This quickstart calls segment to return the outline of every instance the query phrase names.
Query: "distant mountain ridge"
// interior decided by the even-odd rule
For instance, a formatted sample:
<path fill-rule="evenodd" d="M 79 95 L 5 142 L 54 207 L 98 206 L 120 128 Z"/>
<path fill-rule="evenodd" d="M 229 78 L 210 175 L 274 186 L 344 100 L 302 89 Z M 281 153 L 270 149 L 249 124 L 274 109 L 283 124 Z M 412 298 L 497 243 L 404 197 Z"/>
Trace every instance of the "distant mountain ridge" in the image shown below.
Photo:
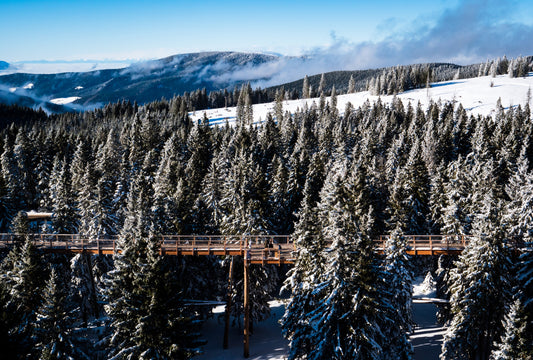
<path fill-rule="evenodd" d="M 166 98 L 204 88 L 208 91 L 223 89 L 235 85 L 238 81 L 226 75 L 242 68 L 255 66 L 279 60 L 279 56 L 251 53 L 225 52 L 203 52 L 171 56 L 162 59 L 133 64 L 127 68 L 74 73 L 44 74 L 32 74 L 18 73 L 0 76 L 0 102 L 13 104 L 15 97 L 24 98 L 27 107 L 29 98 L 34 99 L 35 105 L 46 103 L 53 99 L 61 98 L 80 97 L 69 107 L 79 109 L 88 106 L 96 107 L 122 100 L 143 103 Z"/>
<path fill-rule="evenodd" d="M 261 101 L 256 99 L 251 101 L 268 102 L 274 99 L 274 94 L 283 88 L 286 97 L 292 99 L 302 96 L 303 76 L 299 80 L 297 74 L 306 73 L 308 58 L 294 58 L 270 54 L 231 52 L 201 52 L 169 56 L 165 58 L 133 64 L 125 68 L 89 71 L 46 74 L 15 73 L 0 76 L 0 103 L 17 105 L 35 108 L 41 107 L 49 112 L 78 111 L 101 107 L 109 103 L 115 103 L 123 100 L 143 104 L 202 89 L 206 90 L 208 96 L 210 92 L 226 89 L 233 91 L 234 87 L 249 82 L 254 87 L 258 84 L 272 84 L 261 96 Z M 351 78 L 354 92 L 368 89 L 372 82 L 389 83 L 391 79 L 401 80 L 400 71 L 405 74 L 428 73 L 432 76 L 423 76 L 422 86 L 426 84 L 426 80 L 441 81 L 459 77 L 468 78 L 492 72 L 492 61 L 485 64 L 460 65 L 444 63 L 419 64 L 375 69 L 327 72 L 323 74 L 308 73 L 308 85 L 314 96 L 319 96 L 319 88 L 328 96 L 334 86 L 338 93 L 347 93 Z M 531 68 L 532 57 L 526 57 L 522 62 Z M 208 105 L 201 105 L 197 110 L 215 106 L 215 101 L 211 101 Z M 298 71 L 287 74 L 287 69 L 295 69 L 295 65 L 299 67 Z M 210 99 L 220 98 L 222 94 L 211 94 Z M 279 70 L 285 70 L 285 76 L 278 76 Z M 10 64 L 0 61 L 0 66 L 5 66 Z M 233 102 L 239 96 L 233 93 Z"/>
<path fill-rule="evenodd" d="M 4 61 L 0 61 L 0 70 L 4 70 L 8 68 L 10 65 L 9 63 Z"/>

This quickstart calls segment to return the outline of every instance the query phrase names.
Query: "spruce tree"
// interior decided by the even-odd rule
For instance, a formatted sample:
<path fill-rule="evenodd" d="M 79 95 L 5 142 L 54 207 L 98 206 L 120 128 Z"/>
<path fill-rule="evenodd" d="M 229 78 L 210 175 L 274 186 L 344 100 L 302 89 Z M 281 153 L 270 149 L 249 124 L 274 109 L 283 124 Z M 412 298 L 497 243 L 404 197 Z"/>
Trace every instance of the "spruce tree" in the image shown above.
<path fill-rule="evenodd" d="M 307 75 L 304 78 L 303 82 L 302 91 L 302 98 L 305 99 L 309 98 L 310 96 L 310 88 L 309 79 Z"/>
<path fill-rule="evenodd" d="M 413 348 L 409 340 L 409 334 L 412 332 L 414 323 L 412 317 L 412 279 L 413 277 L 409 259 L 406 253 L 407 247 L 407 242 L 400 229 L 396 227 L 389 236 L 385 244 L 384 275 L 384 285 L 383 290 L 387 299 L 387 305 L 389 324 L 385 326 L 383 331 L 386 337 L 389 341 L 384 346 L 384 350 L 385 358 L 406 359 L 411 359 L 413 352 Z"/>
<path fill-rule="evenodd" d="M 69 298 L 70 301 L 77 304 L 76 310 L 74 311 L 81 320 L 82 324 L 86 326 L 89 322 L 100 314 L 101 308 L 97 301 L 97 290 L 95 284 L 95 279 L 90 277 L 94 276 L 91 267 L 92 263 L 91 258 L 92 255 L 86 254 L 77 254 L 70 260 L 71 276 L 71 282 Z"/>
<path fill-rule="evenodd" d="M 354 93 L 355 91 L 355 81 L 352 74 L 350 77 L 350 79 L 348 85 L 348 93 Z"/>
<path fill-rule="evenodd" d="M 527 320 L 521 300 L 518 297 L 511 305 L 505 316 L 503 325 L 504 327 L 504 332 L 501 339 L 498 343 L 496 347 L 492 352 L 490 358 L 492 360 L 503 360 L 526 359 L 530 358 L 533 350 L 532 340 L 530 335 L 531 327 L 531 321 Z"/>
<path fill-rule="evenodd" d="M 281 291 L 287 290 L 291 293 L 290 301 L 286 306 L 285 313 L 281 321 L 283 335 L 290 341 L 289 359 L 296 359 L 303 358 L 311 351 L 313 346 L 314 330 L 309 321 L 309 315 L 316 305 L 313 293 L 314 287 L 319 276 L 323 270 L 325 259 L 322 252 L 325 245 L 322 237 L 319 236 L 320 230 L 316 205 L 318 199 L 317 178 L 309 176 L 304 189 L 304 197 L 293 236 L 297 251 L 295 265 L 290 271 Z"/>
<path fill-rule="evenodd" d="M 12 315 L 11 327 L 8 331 L 9 336 L 17 345 L 16 353 L 22 358 L 28 354 L 34 345 L 31 335 L 32 331 L 32 326 L 35 321 L 36 311 L 42 300 L 41 290 L 45 282 L 46 272 L 41 255 L 28 237 L 21 247 L 15 247 L 9 257 L 10 258 L 9 267 L 6 272 L 2 275 L 1 280 L 4 286 L 9 292 L 9 296 L 8 300 L 4 306 L 5 311 Z"/>
<path fill-rule="evenodd" d="M 82 359 L 89 359 L 89 356 L 82 351 L 72 343 L 71 339 L 72 335 L 72 323 L 73 319 L 69 316 L 69 309 L 67 305 L 67 296 L 66 289 L 63 288 L 56 270 L 53 267 L 49 279 L 43 289 L 43 302 L 37 311 L 36 320 L 33 331 L 36 339 L 36 346 L 34 350 L 39 358 L 44 360 L 77 358 Z"/>
<path fill-rule="evenodd" d="M 69 234 L 76 233 L 78 229 L 78 217 L 76 213 L 75 197 L 72 191 L 71 184 L 71 180 L 67 162 L 56 157 L 54 160 L 54 164 L 50 180 L 50 187 L 49 191 L 51 198 L 52 207 L 51 209 L 53 214 L 52 221 L 52 232 L 62 234 Z"/>
<path fill-rule="evenodd" d="M 197 339 L 195 327 L 190 314 L 184 310 L 176 295 L 179 290 L 173 286 L 174 282 L 169 280 L 169 273 L 162 265 L 162 257 L 159 253 L 159 243 L 157 235 L 154 231 L 154 220 L 150 207 L 152 193 L 147 180 L 150 166 L 146 162 L 134 180 L 128 199 L 128 214 L 118 242 L 119 253 L 114 256 L 114 270 L 110 272 L 106 288 L 107 304 L 105 308 L 111 320 L 111 334 L 108 339 L 109 357 L 131 359 L 137 358 L 144 359 L 159 358 L 163 359 L 180 358 L 189 358 L 197 352 Z"/>
<path fill-rule="evenodd" d="M 332 240 L 331 248 L 325 252 L 328 261 L 323 271 L 316 280 L 316 284 L 312 293 L 316 301 L 316 306 L 308 316 L 313 333 L 310 339 L 312 346 L 306 358 L 313 359 L 331 358 L 340 359 L 380 359 L 384 339 L 382 329 L 385 319 L 381 317 L 383 306 L 376 288 L 378 270 L 375 263 L 371 240 L 362 234 L 358 225 L 358 219 L 354 218 L 350 210 L 353 205 L 353 199 L 346 195 L 342 179 L 342 166 L 334 175 L 327 180 L 322 193 L 321 202 L 319 207 L 324 226 L 321 233 L 324 238 Z"/>
<path fill-rule="evenodd" d="M 505 308 L 510 295 L 510 281 L 509 277 L 510 265 L 509 256 L 504 234 L 500 224 L 501 206 L 493 196 L 492 191 L 487 191 L 482 208 L 474 224 L 474 237 L 463 251 L 450 275 L 449 289 L 451 296 L 450 300 L 452 319 L 444 340 L 442 347 L 441 359 L 488 359 L 492 349 L 494 342 L 498 340 L 503 331 L 502 327 L 503 313 L 501 309 Z"/>

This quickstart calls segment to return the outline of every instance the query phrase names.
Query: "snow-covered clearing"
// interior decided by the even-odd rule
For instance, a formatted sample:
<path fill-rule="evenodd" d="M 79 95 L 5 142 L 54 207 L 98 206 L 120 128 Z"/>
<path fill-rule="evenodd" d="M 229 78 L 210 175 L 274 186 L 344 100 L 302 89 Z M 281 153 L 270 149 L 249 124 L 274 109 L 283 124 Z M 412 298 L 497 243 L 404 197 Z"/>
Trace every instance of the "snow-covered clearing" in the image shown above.
<path fill-rule="evenodd" d="M 413 335 L 410 336 L 411 342 L 414 348 L 414 360 L 438 360 L 444 335 L 446 328 L 437 324 L 436 317 L 437 306 L 429 303 L 417 303 L 413 305 L 413 318 L 417 326 L 416 327 Z"/>
<path fill-rule="evenodd" d="M 418 277 L 414 279 L 413 286 L 413 297 L 436 297 L 436 289 L 434 280 L 430 272 L 428 272 L 425 277 Z"/>
<path fill-rule="evenodd" d="M 528 91 L 533 85 L 533 72 L 527 78 L 511 78 L 506 75 L 501 75 L 494 78 L 489 76 L 449 81 L 431 84 L 431 89 L 418 89 L 409 91 L 396 95 L 406 107 L 409 102 L 415 107 L 419 101 L 424 108 L 431 101 L 436 102 L 440 100 L 444 102 L 454 101 L 462 104 L 469 114 L 489 115 L 494 112 L 497 102 L 500 97 L 503 108 L 519 105 L 525 106 Z M 390 103 L 395 96 L 373 96 L 367 91 L 351 94 L 339 95 L 337 101 L 337 107 L 340 113 L 344 112 L 347 103 L 349 102 L 356 108 L 362 105 L 368 100 L 372 103 L 380 98 L 383 103 Z M 210 124 L 224 125 L 226 121 L 233 122 L 236 117 L 236 107 L 226 108 L 203 110 L 190 113 L 191 118 L 197 121 L 202 119 L 205 114 L 210 120 Z M 294 113 L 297 109 L 302 109 L 306 103 L 308 107 L 314 102 L 319 104 L 319 98 L 283 101 L 283 110 Z M 268 113 L 273 113 L 274 103 L 253 105 L 254 122 L 264 121 Z"/>
<path fill-rule="evenodd" d="M 55 104 L 58 105 L 62 105 L 71 103 L 81 98 L 79 97 L 77 97 L 73 96 L 75 97 L 59 98 L 58 98 L 50 100 L 50 102 Z"/>
<path fill-rule="evenodd" d="M 413 303 L 413 319 L 416 324 L 414 333 L 409 337 L 414 348 L 415 353 L 413 358 L 416 360 L 427 360 L 438 359 L 441 351 L 441 347 L 444 333 L 446 332 L 446 328 L 438 324 L 436 318 L 437 306 L 431 303 Z M 436 294 L 435 282 L 429 272 L 425 277 L 417 277 L 413 283 L 413 297 L 435 298 Z"/>
<path fill-rule="evenodd" d="M 287 358 L 289 349 L 287 340 L 282 337 L 279 321 L 285 310 L 283 301 L 270 301 L 271 317 L 265 321 L 254 324 L 254 332 L 250 339 L 250 360 L 283 360 Z M 414 360 L 427 360 L 438 359 L 440 354 L 443 335 L 447 329 L 437 324 L 436 317 L 437 308 L 434 304 L 416 303 L 413 307 L 413 315 L 416 326 L 414 334 L 410 337 L 415 351 Z M 209 342 L 203 347 L 204 353 L 196 359 L 205 360 L 224 360 L 243 359 L 243 332 L 242 327 L 231 327 L 229 337 L 229 347 L 226 351 L 222 347 L 224 331 L 224 305 L 216 307 L 213 311 L 214 316 L 205 322 L 202 328 L 202 335 Z M 427 278 L 421 277 L 414 280 L 413 295 L 430 297 L 435 295 L 435 285 Z"/>
<path fill-rule="evenodd" d="M 276 301 L 270 301 L 271 313 L 270 318 L 262 322 L 254 323 L 254 332 L 250 337 L 250 360 L 266 360 L 264 359 L 279 360 L 286 359 L 288 352 L 288 341 L 283 338 L 281 334 L 281 328 L 278 321 L 282 316 L 285 310 L 284 302 Z M 208 342 L 207 345 L 203 347 L 204 353 L 194 359 L 211 360 L 225 360 L 244 359 L 243 354 L 243 332 L 242 327 L 230 327 L 229 340 L 229 347 L 226 351 L 222 348 L 224 331 L 224 306 L 218 306 L 213 310 L 214 316 L 203 324 L 201 333 Z"/>

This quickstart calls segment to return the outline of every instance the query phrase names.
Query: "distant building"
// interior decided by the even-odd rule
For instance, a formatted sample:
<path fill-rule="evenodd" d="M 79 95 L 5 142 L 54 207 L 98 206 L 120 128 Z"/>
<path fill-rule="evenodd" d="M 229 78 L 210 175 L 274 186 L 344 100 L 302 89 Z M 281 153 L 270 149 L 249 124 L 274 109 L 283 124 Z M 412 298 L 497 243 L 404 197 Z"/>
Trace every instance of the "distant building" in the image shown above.
<path fill-rule="evenodd" d="M 40 232 L 42 228 L 47 228 L 52 217 L 53 213 L 49 212 L 42 212 L 30 211 L 26 213 L 29 223 L 29 227 L 31 232 Z"/>

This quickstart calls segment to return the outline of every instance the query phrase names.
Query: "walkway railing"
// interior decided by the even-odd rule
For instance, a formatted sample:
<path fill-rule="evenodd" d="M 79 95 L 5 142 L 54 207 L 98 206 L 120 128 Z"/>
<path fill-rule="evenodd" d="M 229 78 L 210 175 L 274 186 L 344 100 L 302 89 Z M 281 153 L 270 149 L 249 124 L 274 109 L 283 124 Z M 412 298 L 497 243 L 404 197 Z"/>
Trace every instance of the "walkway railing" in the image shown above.
<path fill-rule="evenodd" d="M 290 235 L 164 235 L 156 238 L 160 243 L 160 254 L 171 255 L 235 255 L 246 256 L 253 263 L 289 263 L 294 261 L 296 247 Z M 45 251 L 74 253 L 83 252 L 98 254 L 114 254 L 121 250 L 117 245 L 118 236 L 112 236 L 97 238 L 76 234 L 30 234 L 29 236 L 36 247 Z M 408 253 L 416 255 L 427 255 L 456 254 L 461 252 L 473 236 L 461 235 L 403 235 L 407 238 L 408 248 Z M 18 234 L 0 234 L 0 249 L 10 248 L 17 242 L 22 242 L 26 235 Z M 386 241 L 389 235 L 383 235 L 374 240 L 376 251 L 381 252 L 385 249 Z"/>
<path fill-rule="evenodd" d="M 408 253 L 415 255 L 431 255 L 452 254 L 456 254 L 460 253 L 474 236 L 470 235 L 404 235 L 407 241 L 408 249 Z M 386 248 L 386 242 L 390 235 L 381 235 L 378 239 L 374 241 L 376 249 L 381 252 Z"/>

